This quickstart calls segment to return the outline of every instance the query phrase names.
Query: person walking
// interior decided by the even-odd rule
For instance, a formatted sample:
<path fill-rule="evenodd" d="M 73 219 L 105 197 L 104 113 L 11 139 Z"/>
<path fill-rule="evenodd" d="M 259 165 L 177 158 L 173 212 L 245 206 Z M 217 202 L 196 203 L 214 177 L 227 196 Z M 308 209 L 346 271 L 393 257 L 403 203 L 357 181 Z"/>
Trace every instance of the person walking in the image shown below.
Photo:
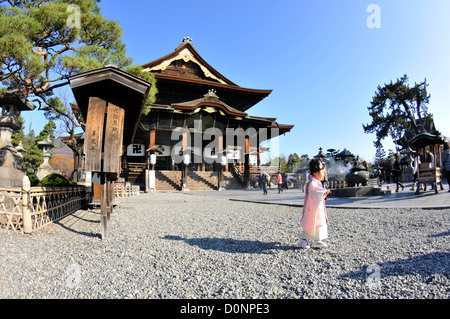
<path fill-rule="evenodd" d="M 399 181 L 399 179 L 402 173 L 401 172 L 399 161 L 399 155 L 400 154 L 396 153 L 394 155 L 395 160 L 394 161 L 394 165 L 392 170 L 392 174 L 394 182 L 395 184 L 396 182 L 396 190 L 398 193 L 399 189 L 399 186 L 402 187 L 402 192 L 404 188 L 404 186 Z"/>
<path fill-rule="evenodd" d="M 449 143 L 445 143 L 444 146 L 444 150 L 441 155 L 442 167 L 443 171 L 443 175 L 447 180 L 448 185 L 449 187 L 449 191 L 447 192 L 450 192 L 450 147 Z"/>
<path fill-rule="evenodd" d="M 302 230 L 302 235 L 297 244 L 298 247 L 306 249 L 311 247 L 308 242 L 308 239 L 313 240 L 312 247 L 317 248 L 325 247 L 328 245 L 322 241 L 328 238 L 328 227 L 327 229 L 328 220 L 325 205 L 325 199 L 330 193 L 330 191 L 322 187 L 322 182 L 325 172 L 325 164 L 319 159 L 312 159 L 309 165 L 311 174 L 310 179 L 305 188 L 305 196 L 302 215 L 300 222 L 300 226 Z"/>
<path fill-rule="evenodd" d="M 411 164 L 413 181 L 411 190 L 414 191 L 417 180 L 419 168 L 419 164 L 421 164 L 420 158 L 417 152 L 413 150 L 412 155 Z"/>
<path fill-rule="evenodd" d="M 283 192 L 282 187 L 282 177 L 281 172 L 278 172 L 277 178 L 278 190 L 278 195 L 281 192 Z"/>
<path fill-rule="evenodd" d="M 266 195 L 268 194 L 267 189 L 267 182 L 268 182 L 266 173 L 264 171 L 261 175 L 261 182 L 263 190 L 263 194 Z"/>

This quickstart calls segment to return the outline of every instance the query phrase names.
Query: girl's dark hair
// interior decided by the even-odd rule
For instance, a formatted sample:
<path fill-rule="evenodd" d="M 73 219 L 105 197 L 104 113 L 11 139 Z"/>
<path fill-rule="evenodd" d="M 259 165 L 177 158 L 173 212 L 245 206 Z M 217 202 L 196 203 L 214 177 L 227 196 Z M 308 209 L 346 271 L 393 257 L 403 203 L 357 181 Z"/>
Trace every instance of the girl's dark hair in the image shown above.
<path fill-rule="evenodd" d="M 318 172 L 325 167 L 321 159 L 317 158 L 313 159 L 312 159 L 309 164 L 309 169 L 311 174 Z"/>

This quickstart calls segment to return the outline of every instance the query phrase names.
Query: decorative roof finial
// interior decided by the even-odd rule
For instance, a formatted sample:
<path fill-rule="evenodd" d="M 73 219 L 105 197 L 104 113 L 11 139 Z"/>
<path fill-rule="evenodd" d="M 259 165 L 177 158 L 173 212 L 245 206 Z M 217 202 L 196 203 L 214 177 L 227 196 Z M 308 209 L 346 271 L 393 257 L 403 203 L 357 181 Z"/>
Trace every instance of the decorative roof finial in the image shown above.
<path fill-rule="evenodd" d="M 175 50 L 177 50 L 184 46 L 187 43 L 192 44 L 193 39 L 188 36 L 189 37 L 184 37 L 182 41 Z"/>
<path fill-rule="evenodd" d="M 216 94 L 216 90 L 212 89 L 208 90 L 208 93 L 203 96 L 206 97 L 213 97 L 218 99 L 218 96 Z"/>

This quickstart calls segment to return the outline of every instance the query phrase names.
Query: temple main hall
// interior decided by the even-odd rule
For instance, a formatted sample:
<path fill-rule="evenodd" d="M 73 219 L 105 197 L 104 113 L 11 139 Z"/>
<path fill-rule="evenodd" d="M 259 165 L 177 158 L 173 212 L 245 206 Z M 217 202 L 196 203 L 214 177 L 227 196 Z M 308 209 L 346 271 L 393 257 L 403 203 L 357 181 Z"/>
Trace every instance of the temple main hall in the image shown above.
<path fill-rule="evenodd" d="M 204 60 L 196 50 L 190 38 L 184 38 L 175 50 L 164 56 L 143 65 L 144 70 L 155 74 L 158 93 L 150 111 L 147 115 L 142 114 L 132 143 L 123 147 L 122 168 L 119 180 L 132 185 L 140 185 L 141 191 L 151 189 L 155 191 L 224 189 L 248 187 L 253 177 L 261 173 L 261 154 L 268 149 L 261 146 L 264 142 L 290 131 L 295 126 L 278 123 L 275 117 L 262 117 L 251 115 L 247 111 L 271 94 L 272 90 L 244 88 L 236 84 L 221 74 Z"/>

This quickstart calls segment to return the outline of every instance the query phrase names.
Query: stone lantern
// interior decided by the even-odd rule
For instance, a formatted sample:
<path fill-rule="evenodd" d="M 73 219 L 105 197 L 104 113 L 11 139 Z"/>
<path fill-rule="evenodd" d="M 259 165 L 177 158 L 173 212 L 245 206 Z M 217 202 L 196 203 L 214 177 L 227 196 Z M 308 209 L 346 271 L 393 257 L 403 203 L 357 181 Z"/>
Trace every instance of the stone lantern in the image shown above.
<path fill-rule="evenodd" d="M 18 147 L 17 145 L 16 149 L 20 157 L 21 156 L 23 159 L 23 154 L 27 151 L 23 148 L 22 141 L 20 141 Z"/>
<path fill-rule="evenodd" d="M 46 176 L 54 172 L 52 168 L 49 163 L 49 161 L 51 157 L 51 150 L 54 146 L 53 144 L 48 137 L 46 139 L 37 143 L 40 149 L 41 147 L 42 151 L 42 157 L 44 158 L 44 162 L 38 168 L 36 176 L 41 180 Z"/>
<path fill-rule="evenodd" d="M 2 114 L 0 118 L 0 186 L 5 187 L 21 187 L 23 178 L 25 174 L 22 170 L 22 164 L 23 158 L 16 148 L 14 148 L 11 142 L 11 137 L 14 132 L 20 129 L 21 125 L 20 121 L 18 119 L 21 111 L 33 110 L 35 107 L 31 102 L 26 99 L 24 95 L 17 90 L 12 91 L 8 91 L 0 96 L 0 105 L 2 108 Z"/>

